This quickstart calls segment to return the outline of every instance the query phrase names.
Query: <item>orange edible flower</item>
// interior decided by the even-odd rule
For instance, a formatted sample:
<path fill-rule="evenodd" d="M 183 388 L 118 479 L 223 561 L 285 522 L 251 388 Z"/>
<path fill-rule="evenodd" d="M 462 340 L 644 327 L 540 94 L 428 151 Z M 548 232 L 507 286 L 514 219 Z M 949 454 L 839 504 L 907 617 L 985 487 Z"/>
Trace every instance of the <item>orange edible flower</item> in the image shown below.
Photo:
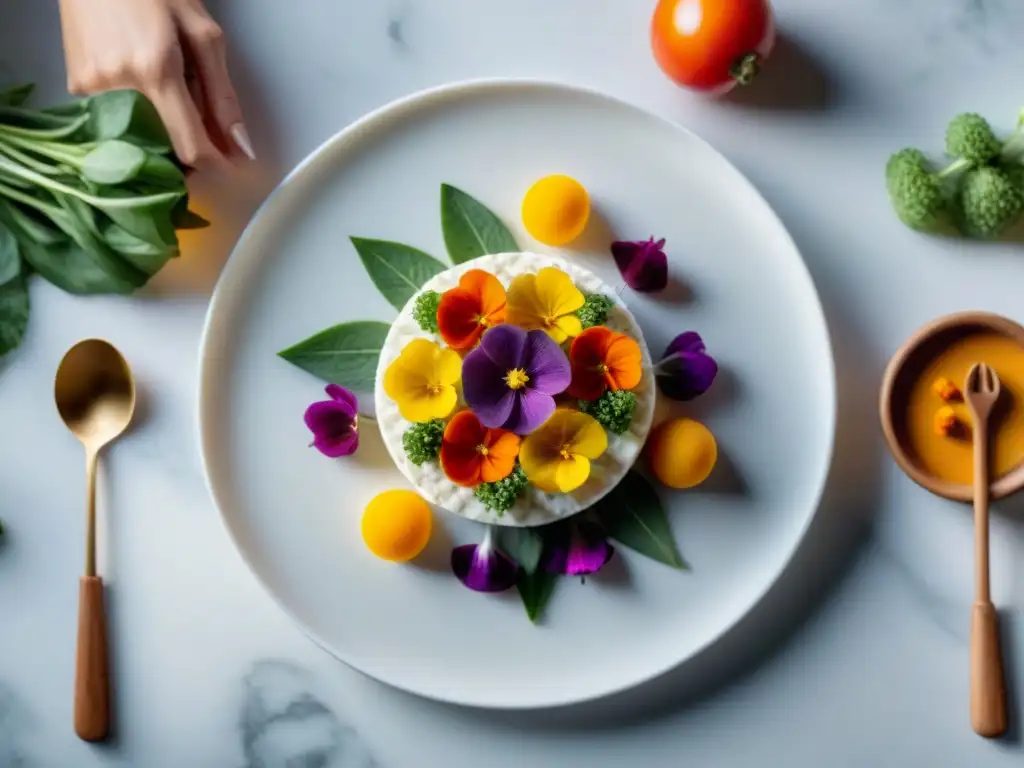
<path fill-rule="evenodd" d="M 961 427 L 959 420 L 953 408 L 949 406 L 941 406 L 935 413 L 933 419 L 933 426 L 936 434 L 944 437 L 955 436 L 959 434 Z"/>
<path fill-rule="evenodd" d="M 447 477 L 456 484 L 467 487 L 474 487 L 483 483 L 498 482 L 512 473 L 520 446 L 520 436 L 499 428 L 485 428 L 473 411 L 462 411 L 452 418 L 444 432 L 440 454 L 440 463 Z"/>
<path fill-rule="evenodd" d="M 572 397 L 587 401 L 596 400 L 608 389 L 613 391 L 634 389 L 641 380 L 642 355 L 638 343 L 628 336 L 611 330 L 603 326 L 596 326 L 585 330 L 573 340 L 570 351 L 572 379 L 567 391 Z"/>
<path fill-rule="evenodd" d="M 483 270 L 472 269 L 462 276 L 457 287 L 447 291 L 442 295 L 437 312 L 437 318 L 439 331 L 446 344 L 453 349 L 460 350 L 472 349 L 478 343 L 481 336 L 489 327 L 503 323 L 506 316 L 506 296 L 505 289 L 495 276 Z"/>
<path fill-rule="evenodd" d="M 941 399 L 948 402 L 955 402 L 961 400 L 962 396 L 958 387 L 946 377 L 938 377 L 932 384 L 932 390 Z"/>

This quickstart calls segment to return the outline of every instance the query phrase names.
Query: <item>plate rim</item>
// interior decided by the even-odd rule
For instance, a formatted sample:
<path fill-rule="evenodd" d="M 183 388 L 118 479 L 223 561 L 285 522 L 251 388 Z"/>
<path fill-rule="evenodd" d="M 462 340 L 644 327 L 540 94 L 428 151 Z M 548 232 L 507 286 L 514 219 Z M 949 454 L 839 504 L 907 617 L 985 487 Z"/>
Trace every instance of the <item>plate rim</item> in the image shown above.
<path fill-rule="evenodd" d="M 198 346 L 196 430 L 205 486 L 236 553 L 264 592 L 282 613 L 312 642 L 334 658 L 368 678 L 422 698 L 458 706 L 497 711 L 522 711 L 551 709 L 583 704 L 636 689 L 694 660 L 729 633 L 762 603 L 790 567 L 820 511 L 834 466 L 838 413 L 838 390 L 833 336 L 814 277 L 787 226 L 757 186 L 719 150 L 688 128 L 642 106 L 595 88 L 551 79 L 531 77 L 486 77 L 460 80 L 424 88 L 378 106 L 333 133 L 313 149 L 280 180 L 253 213 L 235 243 L 222 268 L 209 299 Z M 828 356 L 821 363 L 827 378 L 828 442 L 821 475 L 817 480 L 810 509 L 778 567 L 730 622 L 692 648 L 688 655 L 651 669 L 633 680 L 582 693 L 503 702 L 492 696 L 458 696 L 451 693 L 425 690 L 367 668 L 319 636 L 288 607 L 258 571 L 224 512 L 223 496 L 214 485 L 207 428 L 211 386 L 208 347 L 224 296 L 260 219 L 289 185 L 314 164 L 334 145 L 353 136 L 378 121 L 417 105 L 426 106 L 445 97 L 471 97 L 476 94 L 516 88 L 534 88 L 587 97 L 654 119 L 702 146 L 734 171 L 738 182 L 745 185 L 761 202 L 797 258 L 798 267 L 809 288 Z"/>

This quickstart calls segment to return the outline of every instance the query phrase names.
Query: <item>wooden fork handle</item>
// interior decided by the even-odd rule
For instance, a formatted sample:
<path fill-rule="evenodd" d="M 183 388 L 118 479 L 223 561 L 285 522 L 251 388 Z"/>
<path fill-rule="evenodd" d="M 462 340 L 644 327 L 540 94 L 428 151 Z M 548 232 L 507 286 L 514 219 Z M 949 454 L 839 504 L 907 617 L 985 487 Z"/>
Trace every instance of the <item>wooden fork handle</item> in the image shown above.
<path fill-rule="evenodd" d="M 87 576 L 80 579 L 79 610 L 74 697 L 74 726 L 76 734 L 85 741 L 101 741 L 108 735 L 110 727 L 110 685 L 108 671 L 108 653 L 102 579 L 95 576 Z"/>
<path fill-rule="evenodd" d="M 971 670 L 970 689 L 970 703 L 972 727 L 977 734 L 990 738 L 1002 735 L 1007 730 L 1006 692 L 1000 648 L 998 616 L 992 602 L 979 601 L 974 603 L 972 615 L 970 661 Z"/>

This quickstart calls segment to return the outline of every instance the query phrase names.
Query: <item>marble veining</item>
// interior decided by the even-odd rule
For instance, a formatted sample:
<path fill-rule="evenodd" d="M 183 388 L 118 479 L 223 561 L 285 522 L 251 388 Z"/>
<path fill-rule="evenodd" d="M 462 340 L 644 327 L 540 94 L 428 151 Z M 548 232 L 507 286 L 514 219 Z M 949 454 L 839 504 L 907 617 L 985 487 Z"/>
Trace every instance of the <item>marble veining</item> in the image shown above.
<path fill-rule="evenodd" d="M 313 683 L 308 671 L 291 662 L 283 660 L 263 660 L 254 664 L 243 680 L 244 696 L 239 724 L 239 733 L 245 758 L 244 768 L 380 768 L 354 729 L 340 721 L 327 705 L 309 690 Z"/>

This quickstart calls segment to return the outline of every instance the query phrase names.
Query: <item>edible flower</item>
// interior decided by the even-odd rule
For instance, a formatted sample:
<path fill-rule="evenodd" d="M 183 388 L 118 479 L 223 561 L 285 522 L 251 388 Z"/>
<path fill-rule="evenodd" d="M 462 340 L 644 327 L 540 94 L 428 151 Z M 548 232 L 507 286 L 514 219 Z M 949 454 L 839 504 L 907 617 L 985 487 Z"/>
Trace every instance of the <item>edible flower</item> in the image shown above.
<path fill-rule="evenodd" d="M 440 460 L 443 471 L 452 482 L 465 487 L 475 487 L 483 483 L 496 482 L 506 477 L 513 471 L 520 444 L 520 436 L 502 429 L 489 429 L 483 426 L 477 416 L 472 411 L 462 411 L 454 416 L 445 430 L 440 452 Z"/>
<path fill-rule="evenodd" d="M 445 292 L 441 297 L 436 314 L 439 332 L 446 343 L 453 349 L 461 350 L 473 348 L 487 328 L 504 322 L 506 313 L 506 294 L 504 288 L 494 275 L 480 269 L 474 269 L 465 273 L 460 279 L 458 286 Z"/>
<path fill-rule="evenodd" d="M 932 390 L 939 398 L 947 402 L 956 402 L 962 400 L 962 394 L 957 386 L 946 377 L 937 377 L 932 384 Z"/>
<path fill-rule="evenodd" d="M 386 370 L 384 380 L 384 392 L 397 404 L 403 418 L 412 422 L 423 422 L 446 417 L 454 410 L 457 402 L 456 384 L 460 379 L 461 363 L 459 354 L 449 349 L 442 349 L 437 343 L 422 339 L 415 339 L 408 344 Z"/>
<path fill-rule="evenodd" d="M 937 409 L 933 417 L 933 428 L 936 434 L 943 437 L 956 437 L 962 435 L 962 427 L 955 410 L 950 406 L 946 405 Z"/>
<path fill-rule="evenodd" d="M 633 389 L 640 383 L 642 371 L 642 353 L 636 341 L 624 334 L 613 331 L 603 326 L 595 326 L 584 331 L 573 341 L 570 350 L 572 378 L 568 391 L 572 397 L 589 401 L 598 399 L 607 390 L 616 391 Z"/>
<path fill-rule="evenodd" d="M 583 485 L 590 475 L 591 461 L 600 457 L 607 450 L 608 441 L 606 432 L 593 417 L 577 411 L 560 408 L 539 428 L 523 440 L 520 450 L 520 463 L 531 483 L 542 491 L 550 493 L 569 493 Z"/>
<path fill-rule="evenodd" d="M 545 267 L 536 274 L 526 274 L 518 276 L 511 282 L 508 292 L 508 322 L 529 330 L 537 329 L 545 331 L 557 343 L 562 344 L 567 338 L 578 336 L 582 329 L 581 321 L 575 314 L 584 304 L 585 298 L 566 273 L 554 267 Z"/>
<path fill-rule="evenodd" d="M 333 458 L 352 455 L 358 447 L 358 403 L 356 395 L 350 391 L 336 384 L 330 384 L 324 389 L 330 400 L 312 403 L 307 409 L 304 416 L 304 421 L 315 437 L 311 445 L 324 455 Z"/>
<path fill-rule="evenodd" d="M 563 392 L 570 383 L 571 375 L 569 363 L 563 351 L 547 334 L 538 330 L 527 331 L 512 325 L 504 324 L 492 328 L 484 335 L 478 348 L 469 353 L 464 360 L 462 370 L 464 395 L 466 402 L 485 427 L 505 429 L 520 435 L 528 434 L 545 422 L 555 410 L 554 396 Z"/>
<path fill-rule="evenodd" d="M 518 574 L 518 566 L 495 546 L 493 540 L 493 529 L 489 527 L 483 542 L 478 545 L 466 545 L 455 547 L 451 554 L 451 566 L 454 573 L 463 584 L 474 591 L 491 593 L 504 591 L 515 585 Z"/>
<path fill-rule="evenodd" d="M 707 391 L 715 380 L 718 370 L 718 366 L 715 360 L 707 354 L 705 344 L 698 333 L 690 331 L 679 335 L 669 344 L 662 359 L 655 367 L 654 371 L 661 390 L 667 397 L 681 401 L 691 400 Z"/>
<path fill-rule="evenodd" d="M 668 264 L 667 257 L 663 249 L 665 242 L 664 238 L 656 241 L 652 236 L 648 241 L 617 241 L 612 243 L 611 250 L 616 264 L 626 283 L 636 292 L 657 292 L 666 288 L 668 281 Z"/>
<path fill-rule="evenodd" d="M 614 553 L 614 549 L 596 525 L 586 522 L 570 524 L 558 531 L 552 531 L 546 543 L 541 565 L 545 571 L 559 575 L 586 576 L 597 572 L 609 561 Z"/>

